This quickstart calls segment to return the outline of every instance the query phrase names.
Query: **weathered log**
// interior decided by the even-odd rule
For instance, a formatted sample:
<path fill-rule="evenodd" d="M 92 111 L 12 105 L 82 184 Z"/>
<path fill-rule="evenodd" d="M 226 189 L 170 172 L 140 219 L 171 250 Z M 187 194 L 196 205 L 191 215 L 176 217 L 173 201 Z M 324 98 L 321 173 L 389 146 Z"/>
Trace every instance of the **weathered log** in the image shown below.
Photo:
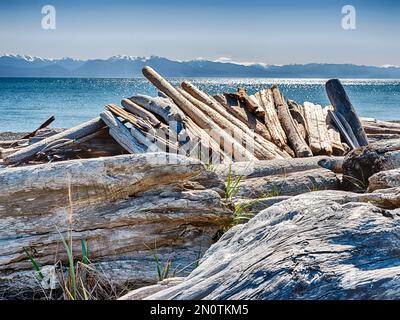
<path fill-rule="evenodd" d="M 245 125 L 237 126 L 212 108 L 206 104 L 192 96 L 191 94 L 184 90 L 178 88 L 178 91 L 189 101 L 195 106 L 199 108 L 202 112 L 206 114 L 222 129 L 228 133 L 239 143 L 254 151 L 255 156 L 260 160 L 267 159 L 284 158 L 281 151 L 278 149 L 268 141 L 259 136 Z"/>
<path fill-rule="evenodd" d="M 109 128 L 109 132 L 112 137 L 126 150 L 131 153 L 142 153 L 146 152 L 147 147 L 139 143 L 136 139 L 131 133 L 129 129 L 116 117 L 109 111 L 105 111 L 100 114 L 101 119 L 104 121 Z"/>
<path fill-rule="evenodd" d="M 249 96 L 244 88 L 238 88 L 236 93 L 227 93 L 227 95 L 235 99 L 237 99 L 245 104 L 249 111 L 255 114 L 260 116 L 264 116 L 264 111 L 257 101 L 253 95 L 253 97 Z"/>
<path fill-rule="evenodd" d="M 287 102 L 290 112 L 291 115 L 296 124 L 299 131 L 304 140 L 307 141 L 308 139 L 306 125 L 304 117 L 304 113 L 303 106 L 292 100 L 288 100 Z"/>
<path fill-rule="evenodd" d="M 272 141 L 278 146 L 286 151 L 292 156 L 294 157 L 295 155 L 292 149 L 288 145 L 287 137 L 285 132 L 280 123 L 279 118 L 276 111 L 275 106 L 272 90 L 267 88 L 266 90 L 262 90 L 256 93 L 255 96 L 264 112 L 263 120 L 271 135 Z"/>
<path fill-rule="evenodd" d="M 155 114 L 165 121 L 169 125 L 170 129 L 179 134 L 184 128 L 184 122 L 186 118 L 184 114 L 175 104 L 171 99 L 163 97 L 152 97 L 144 95 L 139 95 L 128 98 L 133 102 L 137 104 L 152 113 Z"/>
<path fill-rule="evenodd" d="M 336 126 L 331 113 L 329 113 L 329 110 L 333 110 L 333 106 L 328 106 L 323 109 L 323 110 L 329 138 L 331 143 L 333 156 L 334 155 L 336 156 L 340 156 L 344 155 L 347 151 L 343 145 L 341 141 L 341 136 L 339 131 Z"/>
<path fill-rule="evenodd" d="M 219 94 L 212 97 L 231 114 L 244 123 L 249 128 L 253 130 L 258 134 L 268 141 L 272 141 L 271 135 L 268 129 L 264 123 L 256 116 L 248 110 L 245 106 L 245 104 L 238 100 L 231 97 L 227 94 Z"/>
<path fill-rule="evenodd" d="M 184 90 L 187 91 L 190 95 L 199 100 L 220 114 L 222 118 L 228 120 L 228 123 L 231 123 L 235 126 L 241 130 L 255 142 L 254 147 L 258 144 L 263 148 L 264 155 L 262 156 L 256 153 L 257 158 L 260 159 L 286 158 L 290 158 L 290 155 L 288 153 L 281 150 L 267 139 L 257 133 L 252 131 L 247 125 L 237 118 L 229 113 L 226 109 L 213 98 L 190 83 L 184 80 L 181 85 Z"/>
<path fill-rule="evenodd" d="M 351 151 L 345 158 L 343 165 L 343 186 L 345 190 L 364 191 L 368 188 L 368 179 L 377 172 L 400 168 L 400 143 L 397 139 L 397 142 L 389 143 L 379 146 L 372 146 L 364 147 Z"/>
<path fill-rule="evenodd" d="M 320 105 L 316 105 L 309 102 L 304 102 L 303 106 L 303 110 L 306 128 L 307 132 L 308 144 L 314 156 L 315 155 L 332 155 L 332 148 L 329 137 L 326 124 L 326 117 L 324 116 L 322 107 Z"/>
<path fill-rule="evenodd" d="M 302 137 L 291 115 L 285 99 L 281 93 L 277 85 L 274 85 L 271 89 L 273 93 L 274 100 L 279 120 L 294 151 L 298 157 L 312 157 L 312 152 Z"/>
<path fill-rule="evenodd" d="M 22 163 L 28 161 L 38 153 L 40 152 L 50 144 L 58 140 L 65 139 L 69 139 L 73 140 L 78 139 L 93 133 L 101 129 L 105 126 L 104 122 L 99 117 L 69 129 L 33 144 L 26 147 L 16 152 L 4 159 L 6 164 L 11 164 Z"/>
<path fill-rule="evenodd" d="M 197 176 L 209 174 L 207 180 L 208 184 L 221 184 L 216 175 L 208 172 L 199 161 L 180 156 L 162 153 L 147 153 L 86 160 L 75 160 L 43 165 L 21 167 L 0 170 L 0 265 L 0 291 L 10 290 L 25 291 L 27 277 L 31 276 L 31 283 L 38 285 L 31 264 L 23 250 L 31 251 L 40 266 L 53 265 L 58 259 L 67 263 L 66 253 L 59 248 L 60 238 L 57 229 L 63 234 L 71 229 L 74 251 L 79 258 L 81 239 L 88 241 L 90 249 L 90 261 L 101 265 L 102 271 L 120 284 L 131 280 L 137 284 L 156 282 L 157 277 L 152 254 L 149 248 L 157 247 L 157 253 L 163 265 L 170 258 L 174 266 L 188 267 L 184 274 L 193 269 L 200 250 L 208 248 L 216 232 L 231 220 L 231 211 L 223 202 L 218 192 L 200 185 L 201 180 L 196 180 Z M 195 184 L 187 184 L 188 179 L 199 182 Z"/>
<path fill-rule="evenodd" d="M 49 118 L 43 123 L 35 130 L 21 138 L 24 139 L 28 139 L 36 135 L 37 132 L 42 129 L 48 127 L 51 123 L 55 121 L 55 117 L 53 116 L 52 116 Z"/>
<path fill-rule="evenodd" d="M 340 185 L 339 180 L 335 173 L 326 169 L 317 169 L 313 170 L 303 171 L 279 175 L 275 175 L 253 178 L 249 178 L 241 179 L 238 185 L 237 197 L 255 199 L 274 196 L 289 195 L 296 195 L 313 191 L 324 190 L 330 189 L 331 190 L 339 189 Z"/>
<path fill-rule="evenodd" d="M 117 300 L 142 300 L 147 297 L 151 295 L 176 285 L 184 281 L 185 277 L 175 277 L 171 278 L 168 278 L 161 281 L 154 285 L 142 287 L 132 291 L 121 297 Z"/>
<path fill-rule="evenodd" d="M 199 110 L 176 90 L 171 84 L 155 71 L 151 68 L 146 66 L 142 70 L 145 77 L 161 91 L 174 101 L 179 108 L 186 114 L 200 127 L 205 130 L 210 130 L 209 134 L 221 147 L 226 153 L 238 161 L 243 160 L 257 160 L 257 158 L 249 151 L 238 143 L 228 134 L 218 126 L 205 114 Z"/>
<path fill-rule="evenodd" d="M 374 134 L 400 134 L 400 124 L 398 123 L 391 122 L 387 121 L 383 121 L 372 118 L 365 118 L 361 117 L 361 122 L 367 135 Z"/>
<path fill-rule="evenodd" d="M 360 146 L 368 146 L 368 139 L 358 116 L 355 109 L 351 103 L 349 98 L 345 90 L 342 85 L 338 79 L 332 79 L 327 81 L 325 86 L 327 94 L 331 104 L 338 113 L 341 114 L 350 126 Z"/>
<path fill-rule="evenodd" d="M 159 127 L 161 124 L 160 120 L 159 120 L 150 112 L 128 99 L 124 99 L 121 101 L 121 105 L 128 111 L 142 118 L 147 120 L 153 127 Z"/>
<path fill-rule="evenodd" d="M 361 195 L 339 191 L 325 191 L 298 196 L 274 205 L 260 213 L 248 223 L 231 229 L 214 245 L 208 250 L 197 268 L 182 283 L 147 297 L 151 300 L 175 299 L 194 300 L 200 299 L 225 300 L 295 300 L 321 300 L 400 299 L 400 286 L 398 256 L 400 220 L 397 215 L 398 211 L 383 210 L 370 203 L 347 203 L 346 198 L 356 198 Z"/>
<path fill-rule="evenodd" d="M 252 178 L 276 175 L 280 175 L 284 176 L 290 173 L 299 172 L 323 168 L 332 170 L 336 167 L 340 172 L 340 168 L 343 162 L 343 158 L 341 157 L 315 156 L 317 157 L 301 158 L 283 159 L 267 160 L 263 160 L 252 163 L 250 162 L 237 162 L 229 164 L 213 165 L 213 171 L 225 181 L 228 176 L 237 177 L 245 177 Z"/>

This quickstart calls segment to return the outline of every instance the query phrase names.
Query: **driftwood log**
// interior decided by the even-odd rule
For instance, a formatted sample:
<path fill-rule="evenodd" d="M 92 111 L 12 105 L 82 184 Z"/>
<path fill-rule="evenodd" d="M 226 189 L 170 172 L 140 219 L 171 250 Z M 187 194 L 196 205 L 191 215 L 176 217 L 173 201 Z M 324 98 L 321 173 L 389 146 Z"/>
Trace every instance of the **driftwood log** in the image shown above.
<path fill-rule="evenodd" d="M 301 135 L 298 129 L 296 124 L 291 116 L 289 108 L 284 97 L 276 85 L 271 88 L 273 94 L 275 105 L 280 122 L 293 149 L 297 156 L 298 157 L 309 157 L 313 155 L 311 150 Z"/>
<path fill-rule="evenodd" d="M 263 211 L 246 224 L 238 226 L 230 230 L 215 244 L 208 250 L 197 268 L 181 283 L 146 297 L 150 300 L 163 299 L 194 299 L 236 300 L 245 299 L 255 300 L 281 299 L 285 300 L 300 299 L 320 300 L 353 299 L 400 299 L 400 284 L 398 258 L 400 220 L 398 208 L 392 211 L 379 208 L 362 195 L 340 191 L 323 191 L 295 197 L 277 204 Z M 375 194 L 377 199 L 385 194 Z"/>
<path fill-rule="evenodd" d="M 169 258 L 184 274 L 194 268 L 200 250 L 208 248 L 218 230 L 231 220 L 231 210 L 223 203 L 223 182 L 213 173 L 207 172 L 203 164 L 196 160 L 162 153 L 139 154 L 86 160 L 77 160 L 0 170 L 0 267 L 0 291 L 13 294 L 39 287 L 34 270 L 24 251 L 30 252 L 41 266 L 50 266 L 59 259 L 66 264 L 67 260 L 57 229 L 65 236 L 69 229 L 72 233 L 74 251 L 79 258 L 81 239 L 88 241 L 90 249 L 90 258 L 108 277 L 121 284 L 129 282 L 140 285 L 157 281 L 157 273 L 150 248 L 156 248 L 163 265 Z M 202 180 L 195 180 L 202 175 L 207 184 L 202 184 Z"/>

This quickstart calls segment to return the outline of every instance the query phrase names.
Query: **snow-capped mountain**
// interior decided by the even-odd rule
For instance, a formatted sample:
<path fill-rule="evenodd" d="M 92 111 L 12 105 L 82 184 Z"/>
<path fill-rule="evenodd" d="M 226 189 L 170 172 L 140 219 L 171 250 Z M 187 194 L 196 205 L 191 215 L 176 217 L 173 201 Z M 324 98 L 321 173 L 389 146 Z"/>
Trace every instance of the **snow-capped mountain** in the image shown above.
<path fill-rule="evenodd" d="M 53 59 L 23 55 L 2 54 L 0 58 L 0 77 L 120 77 L 125 78 L 142 77 L 141 70 L 143 66 L 148 65 L 154 68 L 163 75 L 169 77 L 260 77 L 283 78 L 330 78 L 334 77 L 343 78 L 379 78 L 400 79 L 400 67 L 385 65 L 381 67 L 371 66 L 361 66 L 349 64 L 324 64 L 314 63 L 310 64 L 276 65 L 268 65 L 264 63 L 234 62 L 227 58 L 223 58 L 213 61 L 200 58 L 186 61 L 173 60 L 156 56 L 142 57 L 123 55 L 114 56 L 107 59 L 100 59 L 80 60 L 69 58 Z"/>

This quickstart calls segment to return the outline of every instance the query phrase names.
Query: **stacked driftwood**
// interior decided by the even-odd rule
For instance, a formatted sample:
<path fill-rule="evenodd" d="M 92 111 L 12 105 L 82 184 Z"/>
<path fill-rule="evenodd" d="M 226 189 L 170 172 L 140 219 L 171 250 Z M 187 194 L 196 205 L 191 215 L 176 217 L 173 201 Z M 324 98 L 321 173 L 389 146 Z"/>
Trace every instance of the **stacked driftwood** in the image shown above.
<path fill-rule="evenodd" d="M 127 153 L 165 152 L 184 155 L 199 159 L 206 163 L 215 163 L 235 161 L 249 161 L 325 155 L 342 156 L 352 149 L 362 146 L 368 145 L 368 139 L 361 123 L 343 88 L 338 80 L 329 80 L 325 86 L 332 106 L 323 107 L 309 102 L 299 104 L 292 100 L 287 100 L 276 85 L 250 95 L 242 88 L 233 93 L 223 93 L 211 96 L 185 80 L 177 89 L 150 67 L 144 67 L 143 74 L 161 93 L 156 97 L 137 95 L 122 100 L 120 106 L 109 103 L 99 117 L 65 131 L 55 132 L 44 128 L 46 123 L 27 137 L 18 141 L 6 142 L 1 143 L 0 153 L 4 164 L 9 165 L 117 155 Z M 367 131 L 376 139 L 386 131 L 389 125 L 392 134 L 399 134 L 400 125 L 374 122 L 367 118 Z"/>

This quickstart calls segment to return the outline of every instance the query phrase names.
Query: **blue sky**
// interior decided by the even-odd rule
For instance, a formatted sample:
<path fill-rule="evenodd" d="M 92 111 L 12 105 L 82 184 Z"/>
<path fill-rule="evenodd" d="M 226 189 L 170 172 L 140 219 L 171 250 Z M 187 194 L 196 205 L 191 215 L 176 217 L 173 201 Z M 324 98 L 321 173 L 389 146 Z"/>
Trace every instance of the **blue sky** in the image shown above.
<path fill-rule="evenodd" d="M 269 1 L 252 0 L 235 2 L 214 0 L 194 1 L 171 0 L 167 1 L 117 0 L 112 1 L 8 0 L 0 3 L 0 52 L 27 54 L 47 57 L 104 58 L 118 54 L 140 56 L 158 55 L 174 59 L 186 60 L 200 57 L 213 60 L 223 57 L 240 62 L 261 62 L 271 64 L 307 63 L 313 62 L 348 63 L 371 65 L 400 65 L 400 1 L 381 0 L 377 1 L 362 0 L 334 1 L 295 1 L 289 0 Z M 41 25 L 41 7 L 48 4 L 55 6 L 57 15 L 57 30 L 42 30 Z M 344 30 L 341 26 L 341 8 L 348 3 L 356 8 L 357 18 L 356 30 Z"/>

